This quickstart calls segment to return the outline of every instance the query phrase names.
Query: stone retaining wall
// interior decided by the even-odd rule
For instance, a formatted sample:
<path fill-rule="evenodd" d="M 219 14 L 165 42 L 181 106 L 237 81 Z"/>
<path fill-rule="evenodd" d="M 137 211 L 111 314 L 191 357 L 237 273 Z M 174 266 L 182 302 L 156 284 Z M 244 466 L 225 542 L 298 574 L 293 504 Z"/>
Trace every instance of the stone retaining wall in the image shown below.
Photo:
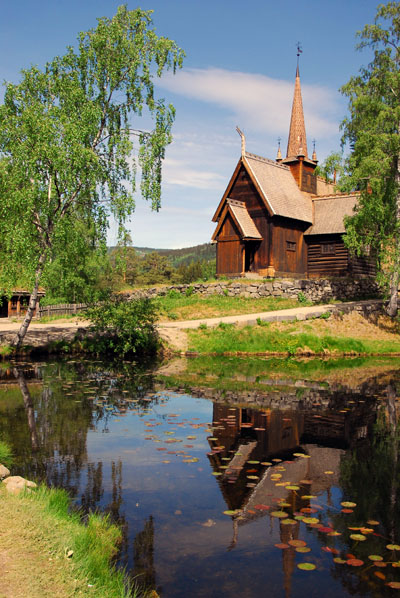
<path fill-rule="evenodd" d="M 149 298 L 166 295 L 170 292 L 175 292 L 188 295 L 197 294 L 202 296 L 221 295 L 258 298 L 271 296 L 293 298 L 303 297 L 313 302 L 328 302 L 332 300 L 338 300 L 345 301 L 371 298 L 380 296 L 378 287 L 374 279 L 367 278 L 355 279 L 340 278 L 331 280 L 327 279 L 303 280 L 292 279 L 270 280 L 251 281 L 247 283 L 231 281 L 223 281 L 215 283 L 198 283 L 190 285 L 186 284 L 135 290 L 127 295 L 128 299 Z"/>

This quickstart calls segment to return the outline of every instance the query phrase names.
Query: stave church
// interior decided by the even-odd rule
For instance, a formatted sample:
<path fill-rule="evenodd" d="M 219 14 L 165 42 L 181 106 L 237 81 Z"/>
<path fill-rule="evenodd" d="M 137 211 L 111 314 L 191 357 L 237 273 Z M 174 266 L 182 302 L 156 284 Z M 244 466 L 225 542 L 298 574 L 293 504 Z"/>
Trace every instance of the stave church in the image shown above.
<path fill-rule="evenodd" d="M 276 159 L 272 160 L 246 151 L 244 135 L 238 130 L 242 137 L 242 149 L 240 158 L 214 215 L 212 220 L 217 223 L 212 239 L 216 244 L 217 274 L 232 277 L 257 275 L 264 277 L 301 277 L 362 276 L 374 274 L 375 268 L 373 261 L 368 257 L 358 257 L 350 254 L 343 240 L 345 215 L 351 216 L 358 199 L 358 193 L 344 194 L 336 191 L 334 182 L 328 182 L 314 173 L 318 163 L 315 148 L 310 159 L 308 153 L 299 70 L 297 66 L 286 157 L 282 158 L 280 147 Z"/>

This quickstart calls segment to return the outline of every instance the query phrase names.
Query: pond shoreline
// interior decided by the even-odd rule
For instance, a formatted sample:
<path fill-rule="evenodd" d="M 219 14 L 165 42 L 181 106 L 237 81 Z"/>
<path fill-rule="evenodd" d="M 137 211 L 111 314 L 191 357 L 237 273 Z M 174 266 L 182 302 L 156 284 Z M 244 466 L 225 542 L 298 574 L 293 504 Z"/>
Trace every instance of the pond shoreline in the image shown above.
<path fill-rule="evenodd" d="M 179 355 L 189 357 L 204 355 L 289 357 L 294 356 L 306 357 L 377 356 L 400 356 L 400 351 L 397 330 L 393 329 L 390 334 L 386 334 L 386 343 L 377 344 L 376 339 L 381 336 L 382 329 L 388 329 L 387 321 L 383 326 L 379 324 L 379 318 L 384 318 L 384 302 L 380 300 L 364 300 L 340 304 L 303 307 L 266 312 L 171 322 L 158 322 L 155 327 L 160 340 L 158 356 L 166 359 Z M 13 335 L 19 328 L 19 322 L 0 322 L 0 361 L 15 357 L 20 358 L 59 355 L 89 355 L 94 353 L 85 347 L 85 339 L 90 338 L 90 323 L 80 318 L 75 318 L 69 321 L 60 320 L 47 323 L 33 322 L 28 331 L 23 347 L 17 352 L 12 346 Z M 369 344 L 367 351 L 361 342 L 352 343 L 360 335 L 344 334 L 349 346 L 336 346 L 333 342 L 311 345 L 303 340 L 296 340 L 297 331 L 309 329 L 318 321 L 322 323 L 328 320 L 340 322 L 346 317 L 365 322 L 369 327 L 362 338 Z M 261 342 L 255 343 L 253 339 L 266 337 L 272 329 L 275 336 L 287 336 L 290 342 L 274 346 L 265 341 L 265 350 Z M 235 345 L 235 340 L 229 339 L 234 329 L 237 336 L 246 335 L 246 342 Z M 330 339 L 340 339 L 339 325 L 337 330 L 330 330 Z M 219 337 L 218 350 L 213 346 L 212 337 Z M 282 326 L 290 326 L 286 331 Z"/>

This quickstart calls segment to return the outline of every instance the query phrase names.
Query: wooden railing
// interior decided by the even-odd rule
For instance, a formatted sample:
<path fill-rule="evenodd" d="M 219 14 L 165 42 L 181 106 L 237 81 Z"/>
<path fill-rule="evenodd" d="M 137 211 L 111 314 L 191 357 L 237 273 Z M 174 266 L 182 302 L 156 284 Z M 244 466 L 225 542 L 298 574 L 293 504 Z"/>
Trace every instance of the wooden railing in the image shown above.
<path fill-rule="evenodd" d="M 38 318 L 53 316 L 69 315 L 73 315 L 86 310 L 88 306 L 84 303 L 77 304 L 65 304 L 42 306 L 39 307 L 37 315 Z"/>

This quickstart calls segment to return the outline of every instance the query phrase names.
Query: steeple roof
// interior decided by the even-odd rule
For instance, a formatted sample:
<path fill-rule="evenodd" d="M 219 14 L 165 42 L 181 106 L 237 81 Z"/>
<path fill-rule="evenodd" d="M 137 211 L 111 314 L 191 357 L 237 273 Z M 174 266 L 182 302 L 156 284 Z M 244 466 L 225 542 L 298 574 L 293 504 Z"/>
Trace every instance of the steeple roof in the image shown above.
<path fill-rule="evenodd" d="M 289 134 L 286 158 L 292 158 L 301 155 L 308 159 L 308 156 L 305 125 L 304 118 L 299 71 L 299 67 L 297 64 L 296 74 L 294 94 L 292 108 Z"/>

